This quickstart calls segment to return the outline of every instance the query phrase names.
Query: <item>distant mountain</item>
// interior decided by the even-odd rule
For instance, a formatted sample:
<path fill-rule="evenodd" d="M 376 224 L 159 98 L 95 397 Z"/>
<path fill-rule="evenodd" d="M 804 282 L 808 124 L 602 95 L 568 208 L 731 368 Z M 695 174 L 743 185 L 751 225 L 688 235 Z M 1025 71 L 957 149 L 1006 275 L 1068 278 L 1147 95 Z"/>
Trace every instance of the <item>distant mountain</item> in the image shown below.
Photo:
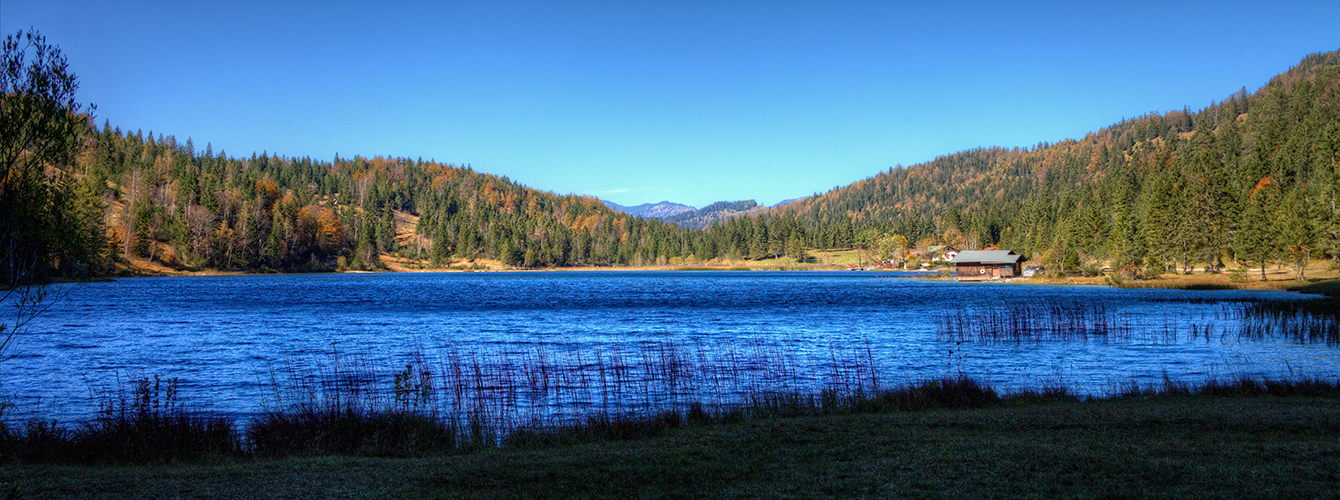
<path fill-rule="evenodd" d="M 687 205 L 666 201 L 655 203 L 646 203 L 633 206 L 624 206 L 609 201 L 601 200 L 605 205 L 614 210 L 628 215 L 659 219 L 678 224 L 687 228 L 704 228 L 716 222 L 742 215 L 757 215 L 788 204 L 806 199 L 807 198 L 794 198 L 781 201 L 771 206 L 760 205 L 754 200 L 748 200 L 729 202 L 725 201 L 717 202 L 700 209 Z"/>
<path fill-rule="evenodd" d="M 755 200 L 745 200 L 732 202 L 717 202 L 700 209 L 690 212 L 686 212 L 665 218 L 665 221 L 675 223 L 688 228 L 704 228 L 720 221 L 743 215 L 755 215 L 768 211 L 769 207 L 758 204 Z"/>
<path fill-rule="evenodd" d="M 601 200 L 605 205 L 617 211 L 634 216 L 640 216 L 646 218 L 654 218 L 663 219 L 680 214 L 696 210 L 696 208 L 691 206 L 665 201 L 657 203 L 646 203 L 633 206 L 623 206 L 612 202 Z"/>

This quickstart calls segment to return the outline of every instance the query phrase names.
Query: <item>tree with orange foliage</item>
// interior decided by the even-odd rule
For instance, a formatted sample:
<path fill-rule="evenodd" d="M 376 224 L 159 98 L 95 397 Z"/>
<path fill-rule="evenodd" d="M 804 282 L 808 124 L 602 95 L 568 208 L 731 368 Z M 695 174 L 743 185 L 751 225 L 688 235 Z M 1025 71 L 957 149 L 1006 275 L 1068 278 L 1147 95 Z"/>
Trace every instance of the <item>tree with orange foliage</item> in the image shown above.
<path fill-rule="evenodd" d="M 299 225 L 302 243 L 312 246 L 316 250 L 327 256 L 338 252 L 343 242 L 344 236 L 344 230 L 342 222 L 331 208 L 314 205 L 306 205 L 299 212 Z"/>

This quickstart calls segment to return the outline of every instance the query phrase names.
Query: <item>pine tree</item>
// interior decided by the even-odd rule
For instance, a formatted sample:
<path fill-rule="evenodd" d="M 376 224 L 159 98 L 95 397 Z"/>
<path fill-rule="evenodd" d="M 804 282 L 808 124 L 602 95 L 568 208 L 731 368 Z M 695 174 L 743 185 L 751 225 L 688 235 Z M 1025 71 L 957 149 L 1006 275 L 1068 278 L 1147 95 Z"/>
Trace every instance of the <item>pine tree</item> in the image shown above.
<path fill-rule="evenodd" d="M 1239 262 L 1249 265 L 1258 265 L 1261 269 L 1261 280 L 1266 280 L 1265 268 L 1279 253 L 1278 247 L 1279 239 L 1275 216 L 1277 212 L 1274 193 L 1275 189 L 1271 178 L 1267 177 L 1261 180 L 1249 195 L 1246 205 L 1239 221 L 1239 228 L 1235 236 L 1235 248 Z"/>
<path fill-rule="evenodd" d="M 1303 281 L 1306 267 L 1318 242 L 1315 208 L 1305 189 L 1294 189 L 1281 204 L 1278 222 L 1280 229 L 1278 236 L 1287 256 L 1296 269 L 1296 279 Z"/>

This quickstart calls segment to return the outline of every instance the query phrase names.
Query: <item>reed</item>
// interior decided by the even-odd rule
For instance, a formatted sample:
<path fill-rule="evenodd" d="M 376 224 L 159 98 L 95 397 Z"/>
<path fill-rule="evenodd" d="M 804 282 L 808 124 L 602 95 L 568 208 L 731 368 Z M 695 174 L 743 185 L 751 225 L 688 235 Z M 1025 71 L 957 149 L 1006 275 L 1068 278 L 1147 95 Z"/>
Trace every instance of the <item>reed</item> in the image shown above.
<path fill-rule="evenodd" d="M 942 340 L 958 342 L 979 342 L 1102 341 L 1174 343 L 1185 340 L 1239 339 L 1246 340 L 1286 339 L 1301 343 L 1325 343 L 1329 346 L 1340 345 L 1340 298 L 1331 297 L 1304 299 L 1182 297 L 1153 299 L 1152 302 L 1170 302 L 1221 305 L 1213 314 L 1178 322 L 1168 322 L 1160 326 L 1139 326 L 1101 303 L 1069 302 L 1039 303 L 1016 303 L 987 308 L 959 309 L 943 313 L 936 320 L 936 334 Z"/>
<path fill-rule="evenodd" d="M 260 416 L 236 426 L 231 420 L 185 411 L 177 397 L 176 382 L 143 378 L 121 397 L 111 399 L 97 421 L 71 431 L 52 422 L 35 421 L 13 428 L 0 424 L 3 460 L 30 462 L 150 462 L 210 460 L 228 458 L 340 455 L 399 457 L 460 453 L 503 446 L 544 446 L 585 441 L 637 439 L 685 427 L 791 417 L 968 408 L 1078 400 L 1062 387 L 1003 394 L 964 375 L 897 385 L 886 382 L 869 345 L 830 345 L 818 365 L 780 344 L 760 344 L 716 349 L 665 342 L 652 342 L 591 351 L 542 347 L 505 351 L 448 351 L 435 359 L 417 352 L 393 369 L 365 360 L 340 358 L 308 368 L 292 365 L 271 375 L 277 386 Z M 1338 397 L 1340 382 L 1301 378 L 1290 382 L 1246 379 L 1193 386 L 1166 379 L 1161 387 L 1130 387 L 1117 397 L 1164 395 L 1254 395 Z M 1044 326 L 1064 320 L 1044 319 Z"/>
<path fill-rule="evenodd" d="M 1286 338 L 1305 343 L 1325 343 L 1329 346 L 1340 344 L 1340 297 L 1326 297 L 1307 300 L 1263 300 L 1250 302 L 1243 305 L 1239 311 L 1242 322 L 1241 336 L 1251 338 Z"/>
<path fill-rule="evenodd" d="M 1135 329 L 1101 302 L 1058 302 L 1040 303 L 1011 303 L 992 308 L 960 309 L 944 313 L 936 320 L 937 334 L 940 338 L 951 341 L 1000 342 L 1044 341 L 1071 341 L 1097 339 L 1130 340 Z"/>
<path fill-rule="evenodd" d="M 717 349 L 666 342 L 652 342 L 586 350 L 543 347 L 511 351 L 448 351 L 434 359 L 418 350 L 396 369 L 334 353 L 324 362 L 290 365 L 269 374 L 273 390 L 262 403 L 263 411 L 236 431 L 231 421 L 206 418 L 181 410 L 174 382 L 142 381 L 126 396 L 111 398 L 102 418 L 78 432 L 40 421 L 5 430 L 7 457 L 29 461 L 60 461 L 73 455 L 65 448 L 94 446 L 107 452 L 79 453 L 95 461 L 135 462 L 200 458 L 207 454 L 274 457 L 300 455 L 418 456 L 551 440 L 623 439 L 654 434 L 686 425 L 705 425 L 751 418 L 839 411 L 880 387 L 874 356 L 868 343 L 858 347 L 830 346 L 819 374 L 802 368 L 797 354 L 779 344 L 758 344 Z"/>
<path fill-rule="evenodd" d="M 251 452 L 259 456 L 276 457 L 295 455 L 328 455 L 332 454 L 389 457 L 419 456 L 437 452 L 452 452 L 468 445 L 461 440 L 461 432 L 448 422 L 433 416 L 403 411 L 370 409 L 362 407 L 306 407 L 284 412 L 268 412 L 247 426 L 245 434 Z"/>

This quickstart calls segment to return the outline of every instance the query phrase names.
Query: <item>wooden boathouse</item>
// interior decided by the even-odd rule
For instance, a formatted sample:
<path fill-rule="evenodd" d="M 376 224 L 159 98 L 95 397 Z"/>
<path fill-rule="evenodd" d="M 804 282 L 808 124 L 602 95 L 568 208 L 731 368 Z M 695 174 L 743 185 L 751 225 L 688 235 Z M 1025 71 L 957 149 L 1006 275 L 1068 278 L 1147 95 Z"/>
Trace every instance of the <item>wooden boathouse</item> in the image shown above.
<path fill-rule="evenodd" d="M 1011 278 L 1022 276 L 1022 257 L 1009 250 L 990 250 L 988 251 L 962 251 L 951 261 L 955 266 L 955 277 L 960 281 L 972 281 Z"/>

